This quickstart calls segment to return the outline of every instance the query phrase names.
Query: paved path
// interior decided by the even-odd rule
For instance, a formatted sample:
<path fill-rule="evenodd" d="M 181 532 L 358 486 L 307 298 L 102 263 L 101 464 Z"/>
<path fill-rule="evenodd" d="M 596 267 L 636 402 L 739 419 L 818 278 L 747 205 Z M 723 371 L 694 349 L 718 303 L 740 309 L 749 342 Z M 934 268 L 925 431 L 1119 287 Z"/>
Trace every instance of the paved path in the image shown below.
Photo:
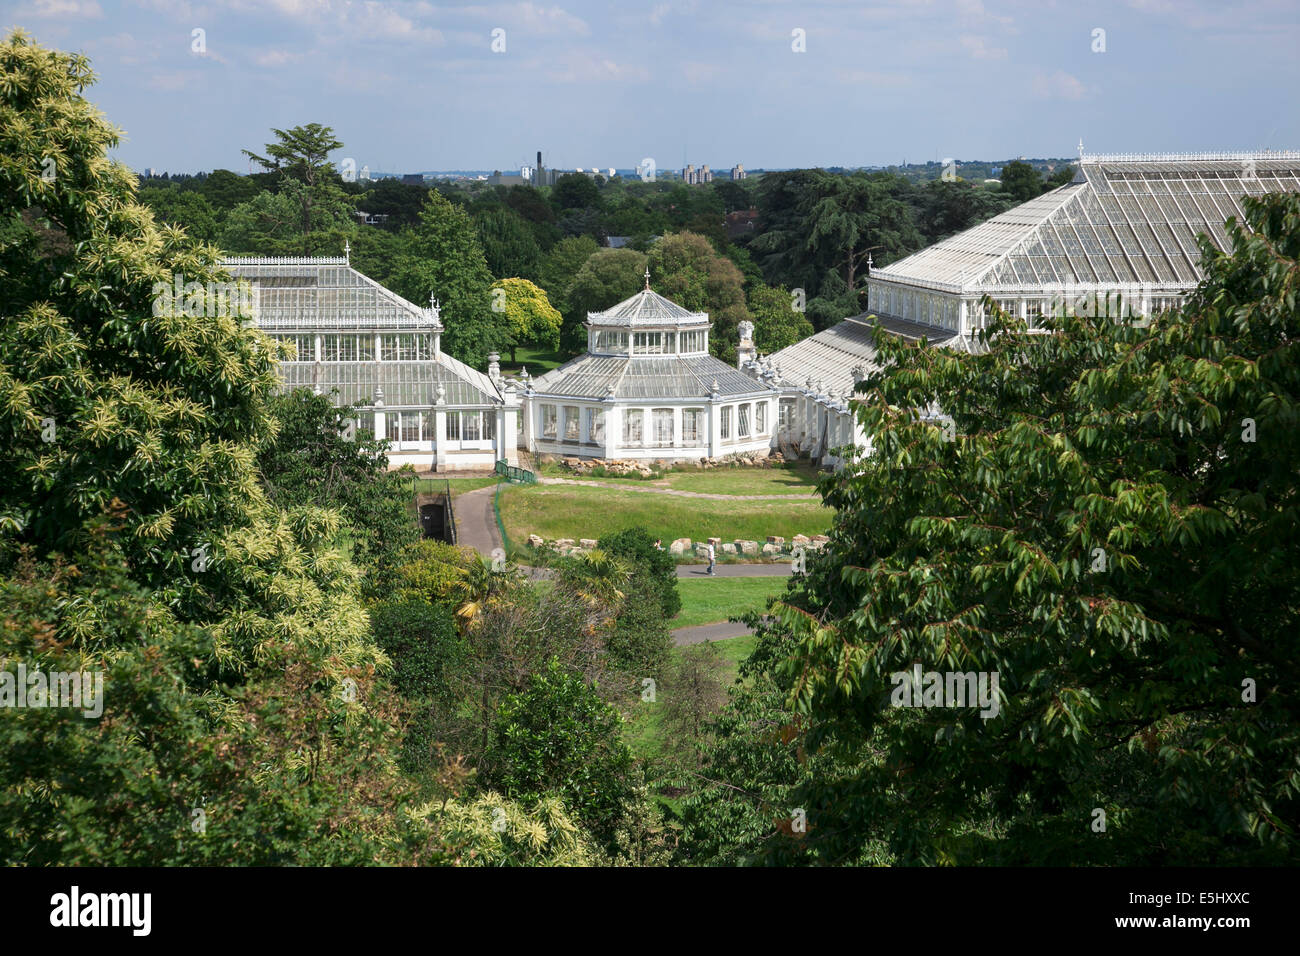
<path fill-rule="evenodd" d="M 778 577 L 789 576 L 792 572 L 792 562 L 788 560 L 780 563 L 746 564 L 730 564 L 718 563 L 715 568 L 716 577 Z M 677 565 L 677 577 L 682 578 L 707 577 L 707 564 Z"/>
<path fill-rule="evenodd" d="M 717 500 L 791 500 L 810 496 L 817 493 L 815 489 L 810 489 L 805 493 L 796 492 L 792 493 L 757 495 L 739 495 L 692 492 L 653 486 L 641 486 L 637 484 L 617 484 L 597 481 L 539 477 L 538 482 L 545 485 L 572 485 L 661 494 L 689 498 Z"/>
<path fill-rule="evenodd" d="M 753 632 L 743 623 L 727 621 L 723 622 L 676 629 L 671 633 L 676 646 L 687 646 L 712 641 L 728 639 L 746 635 Z"/>
<path fill-rule="evenodd" d="M 473 547 L 485 557 L 490 558 L 494 549 L 503 547 L 494 512 L 493 499 L 496 492 L 496 485 L 485 487 L 453 496 L 453 508 L 455 519 L 458 545 Z"/>

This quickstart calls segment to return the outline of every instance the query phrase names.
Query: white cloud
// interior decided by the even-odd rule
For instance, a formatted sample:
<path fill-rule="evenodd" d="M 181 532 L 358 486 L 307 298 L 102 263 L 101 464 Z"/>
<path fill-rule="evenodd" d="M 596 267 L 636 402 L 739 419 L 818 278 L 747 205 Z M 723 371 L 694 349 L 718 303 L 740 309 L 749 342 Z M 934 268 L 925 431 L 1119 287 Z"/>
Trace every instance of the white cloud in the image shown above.
<path fill-rule="evenodd" d="M 550 61 L 547 77 L 557 83 L 594 83 L 627 82 L 634 83 L 645 82 L 651 79 L 651 71 L 642 66 L 623 64 L 608 58 L 595 58 L 580 52 L 562 58 L 560 63 Z"/>
<path fill-rule="evenodd" d="M 300 52 L 293 52 L 280 49 L 271 49 L 255 53 L 252 60 L 259 66 L 271 68 L 297 62 L 303 58 L 304 54 Z"/>
<path fill-rule="evenodd" d="M 181 71 L 173 71 L 154 74 L 150 77 L 146 85 L 150 89 L 165 92 L 174 92 L 186 89 L 193 74 Z"/>
<path fill-rule="evenodd" d="M 990 47 L 986 38 L 972 35 L 962 35 L 959 42 L 970 54 L 973 59 L 982 60 L 999 60 L 1007 58 L 1008 52 L 1005 47 Z"/>
<path fill-rule="evenodd" d="M 65 17 L 76 18 L 99 19 L 103 17 L 102 9 L 96 0 L 32 0 L 34 1 L 19 9 L 14 16 L 19 17 L 46 18 Z"/>
<path fill-rule="evenodd" d="M 490 28 L 501 27 L 508 31 L 516 29 L 535 35 L 590 36 L 591 31 L 586 21 L 558 6 L 548 7 L 526 1 L 515 3 L 504 3 L 440 8 L 427 3 L 416 4 L 415 9 L 424 12 L 437 12 L 442 15 L 478 21 Z"/>
<path fill-rule="evenodd" d="M 701 62 L 684 62 L 681 66 L 682 75 L 690 85 L 697 86 L 716 82 L 725 72 L 721 64 Z"/>
<path fill-rule="evenodd" d="M 1031 88 L 1035 96 L 1044 99 L 1082 100 L 1087 97 L 1089 91 L 1079 79 L 1063 71 L 1058 70 L 1049 75 L 1040 72 L 1035 74 L 1031 82 Z"/>
<path fill-rule="evenodd" d="M 875 88 L 885 87 L 890 88 L 896 88 L 911 85 L 912 79 L 904 74 L 861 70 L 836 70 L 835 75 L 838 82 L 845 85 Z"/>

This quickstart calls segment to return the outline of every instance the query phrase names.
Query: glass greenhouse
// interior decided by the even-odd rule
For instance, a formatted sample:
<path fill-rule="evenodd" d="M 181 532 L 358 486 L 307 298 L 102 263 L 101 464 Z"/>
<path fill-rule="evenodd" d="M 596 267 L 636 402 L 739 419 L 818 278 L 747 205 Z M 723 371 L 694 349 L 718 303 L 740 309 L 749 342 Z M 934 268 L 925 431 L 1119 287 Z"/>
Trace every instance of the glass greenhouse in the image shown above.
<path fill-rule="evenodd" d="M 358 406 L 359 426 L 388 441 L 390 463 L 442 470 L 490 470 L 499 458 L 515 463 L 519 398 L 513 382 L 501 377 L 495 355 L 485 375 L 441 351 L 442 326 L 436 301 L 427 307 L 416 306 L 351 268 L 347 258 L 250 257 L 225 259 L 224 264 L 235 280 L 247 280 L 254 290 L 254 322 L 262 331 L 291 345 L 294 354 L 279 366 L 286 389 L 305 387 L 333 396 L 337 404 Z"/>
<path fill-rule="evenodd" d="M 524 426 L 526 446 L 537 454 L 600 459 L 695 459 L 767 451 L 771 448 L 774 390 L 708 354 L 709 315 L 690 311 L 650 290 L 648 271 L 644 290 L 603 312 L 588 313 L 588 352 L 543 375 L 523 380 L 526 389 Z"/>
<path fill-rule="evenodd" d="M 868 279 L 868 311 L 760 360 L 742 355 L 741 367 L 748 375 L 780 389 L 776 442 L 805 450 L 827 465 L 840 463 L 829 452 L 838 446 L 865 443 L 846 401 L 854 383 L 875 367 L 876 348 L 869 324 L 876 316 L 890 333 L 950 348 L 972 349 L 973 334 L 987 322 L 985 295 L 1034 329 L 1043 316 L 1066 310 L 1146 316 L 1177 306 L 1200 282 L 1198 235 L 1203 234 L 1220 250 L 1230 245 L 1225 224 L 1228 217 L 1244 218 L 1243 198 L 1277 191 L 1300 191 L 1300 152 L 1082 155 L 1074 181 L 892 264 L 872 270 Z"/>

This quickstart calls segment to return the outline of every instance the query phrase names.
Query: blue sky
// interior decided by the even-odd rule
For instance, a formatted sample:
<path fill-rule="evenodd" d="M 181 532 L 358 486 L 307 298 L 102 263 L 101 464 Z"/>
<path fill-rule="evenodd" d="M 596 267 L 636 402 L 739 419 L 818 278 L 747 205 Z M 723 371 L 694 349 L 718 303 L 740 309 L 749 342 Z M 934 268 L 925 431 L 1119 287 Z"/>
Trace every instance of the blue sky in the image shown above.
<path fill-rule="evenodd" d="M 99 79 L 89 96 L 126 135 L 115 156 L 134 167 L 192 171 L 221 167 L 248 171 L 240 148 L 262 149 L 271 128 L 317 122 L 334 127 L 345 148 L 334 155 L 378 171 L 516 167 L 543 149 L 548 167 L 630 167 L 651 156 L 661 169 L 708 162 L 713 167 L 859 166 L 956 158 L 1073 155 L 1079 138 L 1092 152 L 1300 148 L 1300 8 L 1296 0 L 1139 0 L 1091 4 L 1053 0 L 901 0 L 799 3 L 668 0 L 661 2 L 453 3 L 320 0 L 2 0 L 0 27 L 22 26 L 43 44 L 88 53 Z M 202 30 L 205 50 L 195 51 L 195 29 Z M 806 52 L 794 51 L 800 30 Z"/>

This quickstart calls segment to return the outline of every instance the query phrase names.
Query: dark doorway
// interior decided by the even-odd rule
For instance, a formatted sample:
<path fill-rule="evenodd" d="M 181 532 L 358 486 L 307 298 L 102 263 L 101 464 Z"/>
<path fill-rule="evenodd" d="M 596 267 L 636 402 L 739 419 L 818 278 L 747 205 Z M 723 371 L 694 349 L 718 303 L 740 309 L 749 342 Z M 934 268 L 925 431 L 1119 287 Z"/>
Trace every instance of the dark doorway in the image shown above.
<path fill-rule="evenodd" d="M 452 542 L 447 519 L 446 510 L 448 503 L 445 498 L 428 503 L 420 504 L 419 513 L 422 536 L 427 539 L 434 539 L 450 543 Z"/>

